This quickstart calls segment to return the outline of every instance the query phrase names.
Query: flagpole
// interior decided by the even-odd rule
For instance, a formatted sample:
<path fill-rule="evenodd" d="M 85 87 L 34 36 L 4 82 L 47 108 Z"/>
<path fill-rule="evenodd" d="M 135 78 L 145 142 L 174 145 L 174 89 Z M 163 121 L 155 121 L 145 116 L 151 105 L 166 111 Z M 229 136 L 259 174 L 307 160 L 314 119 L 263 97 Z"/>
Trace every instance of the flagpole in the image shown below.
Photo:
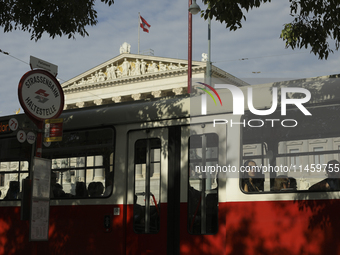
<path fill-rule="evenodd" d="M 140 11 L 138 14 L 138 55 L 140 51 Z"/>

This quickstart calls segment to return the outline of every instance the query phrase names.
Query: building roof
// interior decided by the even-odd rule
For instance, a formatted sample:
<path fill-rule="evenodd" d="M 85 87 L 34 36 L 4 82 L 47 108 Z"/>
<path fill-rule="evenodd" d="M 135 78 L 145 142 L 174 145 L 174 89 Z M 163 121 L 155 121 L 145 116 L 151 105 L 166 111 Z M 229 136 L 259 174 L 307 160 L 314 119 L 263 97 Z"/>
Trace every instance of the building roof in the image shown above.
<path fill-rule="evenodd" d="M 61 84 L 63 88 L 65 96 L 65 109 L 78 108 L 89 106 L 144 99 L 178 95 L 187 93 L 187 81 L 188 61 L 181 59 L 142 55 L 129 53 L 129 47 L 123 44 L 121 47 L 121 54 Z M 223 83 L 232 84 L 238 86 L 248 85 L 247 83 L 212 65 L 212 77 Z M 207 63 L 206 61 L 192 61 L 192 79 L 197 79 L 204 80 Z"/>

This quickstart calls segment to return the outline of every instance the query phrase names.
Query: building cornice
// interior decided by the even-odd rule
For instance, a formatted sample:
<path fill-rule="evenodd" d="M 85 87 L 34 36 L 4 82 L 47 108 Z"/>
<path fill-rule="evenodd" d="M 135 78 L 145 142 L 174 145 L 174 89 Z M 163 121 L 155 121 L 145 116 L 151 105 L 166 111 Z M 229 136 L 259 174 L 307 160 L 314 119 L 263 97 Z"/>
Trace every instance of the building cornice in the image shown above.
<path fill-rule="evenodd" d="M 153 74 L 163 73 L 173 73 L 173 71 L 183 70 L 187 70 L 187 60 L 170 58 L 140 55 L 138 54 L 123 53 L 118 56 L 107 61 L 79 75 L 61 84 L 64 90 L 68 88 L 79 84 L 82 79 L 87 79 L 99 71 L 107 71 L 108 66 L 113 65 L 121 71 L 122 67 L 122 63 L 123 63 L 125 59 L 129 59 L 130 63 L 134 64 L 133 60 L 134 61 L 138 59 L 139 61 L 144 60 L 149 67 L 154 61 L 157 66 L 157 70 L 160 63 L 165 63 L 172 66 L 170 67 L 175 69 L 173 70 L 168 70 L 164 71 L 158 70 L 154 73 L 153 72 L 149 72 L 145 74 L 135 75 L 130 75 L 126 77 L 116 78 L 114 80 L 118 79 L 123 80 L 127 78 L 131 78 L 135 76 L 141 77 L 142 76 L 148 76 L 147 74 L 154 76 Z M 198 67 L 205 67 L 207 63 L 198 61 L 193 61 L 193 68 Z M 93 82 L 96 84 L 99 82 Z"/>
<path fill-rule="evenodd" d="M 122 78 L 118 78 L 113 80 L 107 80 L 84 85 L 77 85 L 63 88 L 64 94 L 76 93 L 82 91 L 105 88 L 109 87 L 116 86 L 124 85 L 134 83 L 145 82 L 155 80 L 164 79 L 181 76 L 187 76 L 187 68 L 178 69 L 169 71 L 167 71 L 154 73 L 150 73 L 142 75 L 136 76 L 130 76 Z M 199 67 L 193 67 L 193 73 L 204 73 L 205 69 L 204 65 Z"/>

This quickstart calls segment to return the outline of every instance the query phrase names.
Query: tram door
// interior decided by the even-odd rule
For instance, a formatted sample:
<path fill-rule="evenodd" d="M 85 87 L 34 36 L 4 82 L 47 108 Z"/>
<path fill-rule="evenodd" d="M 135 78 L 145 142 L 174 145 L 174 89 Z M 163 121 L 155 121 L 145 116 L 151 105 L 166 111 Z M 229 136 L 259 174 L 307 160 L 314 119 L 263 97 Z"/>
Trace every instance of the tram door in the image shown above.
<path fill-rule="evenodd" d="M 167 254 L 167 240 L 168 230 L 167 232 L 168 202 L 167 190 L 168 188 L 168 167 L 169 129 L 165 128 L 159 129 L 150 129 L 139 131 L 133 131 L 129 133 L 128 140 L 128 180 L 126 229 L 127 233 L 126 242 L 126 254 Z"/>

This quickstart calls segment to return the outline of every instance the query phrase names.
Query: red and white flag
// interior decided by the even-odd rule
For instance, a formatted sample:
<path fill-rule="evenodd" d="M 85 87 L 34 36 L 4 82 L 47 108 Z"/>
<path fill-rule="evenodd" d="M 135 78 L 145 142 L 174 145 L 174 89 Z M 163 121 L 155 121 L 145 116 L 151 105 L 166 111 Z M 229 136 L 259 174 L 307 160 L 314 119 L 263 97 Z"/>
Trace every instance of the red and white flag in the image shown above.
<path fill-rule="evenodd" d="M 143 30 L 145 32 L 149 32 L 149 28 L 151 27 L 144 18 L 140 16 L 140 26 Z"/>

